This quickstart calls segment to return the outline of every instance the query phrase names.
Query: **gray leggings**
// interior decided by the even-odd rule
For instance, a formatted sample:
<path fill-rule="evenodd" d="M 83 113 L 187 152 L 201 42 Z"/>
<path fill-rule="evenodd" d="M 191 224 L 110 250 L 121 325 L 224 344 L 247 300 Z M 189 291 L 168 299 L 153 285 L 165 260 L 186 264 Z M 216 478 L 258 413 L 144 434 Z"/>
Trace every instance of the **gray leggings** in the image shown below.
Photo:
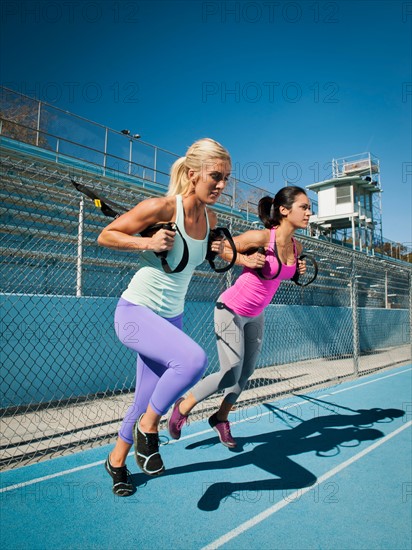
<path fill-rule="evenodd" d="M 237 400 L 255 369 L 256 364 L 262 345 L 264 322 L 264 312 L 255 317 L 247 317 L 238 315 L 219 302 L 217 302 L 214 312 L 215 332 L 217 340 L 217 346 L 220 364 L 219 372 L 211 374 L 199 382 L 192 391 L 197 403 L 203 400 L 218 391 L 225 389 L 224 400 L 229 403 L 234 404 Z"/>

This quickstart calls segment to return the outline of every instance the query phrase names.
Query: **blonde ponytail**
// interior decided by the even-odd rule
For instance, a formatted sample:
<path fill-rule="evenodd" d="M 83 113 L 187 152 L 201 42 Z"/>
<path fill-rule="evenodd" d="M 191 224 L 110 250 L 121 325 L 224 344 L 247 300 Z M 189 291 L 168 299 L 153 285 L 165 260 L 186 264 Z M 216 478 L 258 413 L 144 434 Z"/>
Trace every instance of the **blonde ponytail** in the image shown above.
<path fill-rule="evenodd" d="M 186 157 L 181 157 L 175 161 L 171 168 L 170 181 L 169 187 L 167 195 L 170 196 L 174 196 L 179 194 L 183 194 L 188 187 L 190 183 L 187 174 L 188 170 L 186 166 Z"/>

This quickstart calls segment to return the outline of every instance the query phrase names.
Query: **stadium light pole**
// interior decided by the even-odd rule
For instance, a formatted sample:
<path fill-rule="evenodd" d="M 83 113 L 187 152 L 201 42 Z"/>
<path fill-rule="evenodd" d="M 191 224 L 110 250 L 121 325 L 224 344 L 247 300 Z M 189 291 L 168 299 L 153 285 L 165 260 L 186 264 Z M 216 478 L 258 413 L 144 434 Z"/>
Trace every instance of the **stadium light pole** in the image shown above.
<path fill-rule="evenodd" d="M 128 136 L 129 138 L 129 165 L 128 172 L 129 176 L 131 174 L 132 156 L 132 148 L 133 140 L 136 139 L 134 140 L 140 139 L 141 136 L 138 134 L 131 134 L 130 130 L 124 129 L 120 132 L 124 135 Z"/>

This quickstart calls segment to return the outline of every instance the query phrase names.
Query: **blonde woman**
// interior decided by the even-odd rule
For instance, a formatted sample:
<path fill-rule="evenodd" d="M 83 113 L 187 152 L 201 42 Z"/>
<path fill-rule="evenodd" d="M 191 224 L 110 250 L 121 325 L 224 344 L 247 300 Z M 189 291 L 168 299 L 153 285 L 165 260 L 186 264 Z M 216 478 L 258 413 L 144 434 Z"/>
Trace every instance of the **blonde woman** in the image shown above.
<path fill-rule="evenodd" d="M 158 428 L 160 420 L 174 402 L 199 380 L 207 367 L 207 357 L 203 349 L 181 330 L 185 297 L 194 270 L 205 258 L 209 233 L 216 225 L 216 215 L 208 208 L 216 203 L 227 183 L 231 169 L 230 154 L 217 142 L 207 137 L 194 143 L 183 157 L 177 160 L 172 168 L 168 193 L 166 197 L 146 199 L 114 221 L 102 231 L 98 239 L 100 245 L 116 249 L 140 252 L 141 267 L 134 276 L 119 300 L 115 315 L 115 324 L 118 337 L 125 345 L 138 353 L 136 383 L 134 402 L 127 412 L 120 429 L 117 441 L 105 464 L 106 469 L 113 481 L 113 492 L 120 496 L 128 496 L 134 491 L 126 465 L 126 457 L 134 442 L 136 462 L 146 475 L 160 475 L 165 469 L 159 450 Z M 176 231 L 168 228 L 161 229 L 149 236 L 138 235 L 148 227 L 169 222 L 175 223 Z M 184 269 L 173 272 L 182 257 L 185 240 L 187 244 L 188 260 Z M 172 273 L 165 273 L 159 254 L 166 253 Z M 211 246 L 214 252 L 221 253 L 223 249 L 222 241 L 214 241 Z"/>

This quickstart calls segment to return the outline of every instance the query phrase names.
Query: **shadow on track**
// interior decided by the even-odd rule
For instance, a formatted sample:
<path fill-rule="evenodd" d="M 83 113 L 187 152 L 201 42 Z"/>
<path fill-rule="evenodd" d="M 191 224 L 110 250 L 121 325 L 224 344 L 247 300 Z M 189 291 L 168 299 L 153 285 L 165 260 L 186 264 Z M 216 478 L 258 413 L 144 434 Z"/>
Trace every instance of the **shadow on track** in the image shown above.
<path fill-rule="evenodd" d="M 249 437 L 236 437 L 238 445 L 235 449 L 228 450 L 230 456 L 225 459 L 190 464 L 169 469 L 162 475 L 177 475 L 193 472 L 231 469 L 233 478 L 233 469 L 253 465 L 269 473 L 271 477 L 263 480 L 231 482 L 221 482 L 209 484 L 198 503 L 198 508 L 205 511 L 217 510 L 221 502 L 229 497 L 239 499 L 239 493 L 246 492 L 260 493 L 269 491 L 304 488 L 312 485 L 318 480 L 314 474 L 289 457 L 315 451 L 317 457 L 328 458 L 338 455 L 341 447 L 357 447 L 364 441 L 372 441 L 384 436 L 383 432 L 371 427 L 376 423 L 392 420 L 403 416 L 405 411 L 394 409 L 382 409 L 378 408 L 354 411 L 354 414 L 330 414 L 302 421 L 301 419 L 270 404 L 263 405 L 277 417 L 286 416 L 300 423 L 294 427 L 283 430 L 271 431 Z M 187 450 L 210 447 L 220 443 L 217 436 L 188 445 Z M 136 486 L 147 484 L 150 478 L 143 474 L 134 474 L 131 479 Z"/>

